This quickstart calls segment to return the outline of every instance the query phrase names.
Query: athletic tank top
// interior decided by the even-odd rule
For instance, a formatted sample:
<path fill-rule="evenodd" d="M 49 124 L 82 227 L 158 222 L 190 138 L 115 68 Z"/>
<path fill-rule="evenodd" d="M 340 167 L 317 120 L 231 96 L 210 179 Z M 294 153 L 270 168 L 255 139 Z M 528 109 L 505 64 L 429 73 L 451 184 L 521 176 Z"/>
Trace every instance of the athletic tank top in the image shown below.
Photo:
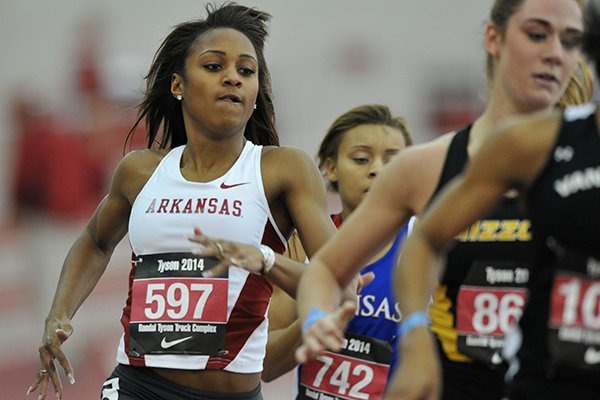
<path fill-rule="evenodd" d="M 402 317 L 394 298 L 393 271 L 398 254 L 398 250 L 412 228 L 414 221 L 413 217 L 401 230 L 384 256 L 362 269 L 361 274 L 372 272 L 376 275 L 374 280 L 362 289 L 357 298 L 357 308 L 355 316 L 348 324 L 341 353 L 326 352 L 316 360 L 311 360 L 298 367 L 298 399 L 325 398 L 366 399 L 381 399 L 388 378 L 393 372 L 396 361 L 396 341 L 397 325 Z M 341 224 L 341 215 L 333 215 L 332 219 L 338 228 Z"/>
<path fill-rule="evenodd" d="M 520 316 L 527 296 L 526 286 L 528 282 L 531 253 L 531 241 L 530 222 L 525 218 L 518 197 L 505 197 L 494 209 L 455 238 L 455 243 L 447 254 L 445 270 L 439 286 L 435 290 L 430 310 L 433 331 L 436 336 L 447 359 L 456 362 L 478 361 L 492 367 L 504 365 L 501 352 L 505 334 Z M 432 199 L 456 176 L 462 173 L 468 159 L 467 149 L 471 126 L 457 132 L 451 141 L 438 185 Z"/>
<path fill-rule="evenodd" d="M 600 298 L 600 133 L 596 121 L 596 104 L 587 104 L 582 106 L 567 108 L 564 113 L 562 125 L 554 147 L 543 170 L 530 189 L 527 200 L 533 227 L 536 258 L 530 290 L 530 299 L 520 323 L 523 335 L 523 340 L 519 355 L 523 371 L 540 371 L 546 376 L 566 376 L 571 380 L 593 386 L 600 391 Z"/>
<path fill-rule="evenodd" d="M 218 369 L 241 373 L 261 372 L 267 337 L 267 312 L 273 286 L 262 276 L 249 273 L 243 269 L 231 266 L 226 277 L 202 278 L 202 271 L 217 263 L 214 258 L 201 258 L 192 254 L 191 250 L 199 245 L 187 241 L 196 226 L 209 236 L 254 245 L 265 243 L 281 254 L 285 248 L 285 240 L 273 220 L 263 188 L 260 164 L 262 147 L 248 141 L 233 166 L 222 176 L 210 182 L 203 183 L 187 181 L 180 172 L 181 159 L 185 145 L 173 149 L 163 158 L 134 201 L 129 222 L 129 238 L 133 256 L 129 284 L 129 294 L 121 319 L 124 330 L 117 352 L 117 362 L 129 365 L 193 370 Z"/>

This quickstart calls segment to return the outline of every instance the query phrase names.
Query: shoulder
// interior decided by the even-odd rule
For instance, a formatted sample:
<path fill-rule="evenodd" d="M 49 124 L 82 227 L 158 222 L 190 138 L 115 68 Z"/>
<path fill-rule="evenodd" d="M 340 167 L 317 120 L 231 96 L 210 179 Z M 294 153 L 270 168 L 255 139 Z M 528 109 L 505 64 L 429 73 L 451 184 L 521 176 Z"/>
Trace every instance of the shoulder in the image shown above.
<path fill-rule="evenodd" d="M 134 199 L 153 173 L 160 162 L 169 151 L 168 149 L 155 150 L 147 149 L 142 150 L 135 150 L 126 154 L 119 163 L 115 171 L 113 179 L 113 184 L 130 199 Z"/>
<path fill-rule="evenodd" d="M 262 151 L 262 158 L 263 172 L 274 172 L 278 174 L 286 174 L 297 175 L 301 172 L 314 171 L 319 170 L 316 167 L 316 162 L 309 157 L 307 153 L 300 149 L 292 147 L 287 147 L 265 146 Z"/>
<path fill-rule="evenodd" d="M 545 149 L 549 151 L 555 142 L 562 123 L 562 113 L 558 110 L 551 113 L 538 113 L 530 115 L 512 117 L 503 122 L 495 134 L 494 143 L 504 155 L 505 152 L 510 158 L 519 159 L 526 157 L 533 156 L 541 152 Z"/>
<path fill-rule="evenodd" d="M 482 170 L 489 166 L 494 174 L 500 175 L 507 181 L 516 186 L 527 185 L 535 179 L 546 164 L 549 156 L 556 142 L 562 122 L 562 114 L 560 110 L 556 110 L 549 113 L 539 113 L 523 116 L 512 117 L 504 121 L 490 139 L 486 142 L 477 156 L 479 160 L 474 168 Z"/>
<path fill-rule="evenodd" d="M 160 162 L 169 151 L 168 149 L 158 150 L 144 149 L 142 150 L 135 150 L 126 154 L 119 163 L 117 167 L 117 172 L 129 175 L 134 175 L 150 171 L 150 175 L 154 171 Z"/>
<path fill-rule="evenodd" d="M 268 192 L 272 190 L 288 192 L 294 191 L 303 192 L 314 192 L 324 190 L 323 180 L 315 161 L 310 158 L 305 152 L 297 148 L 289 147 L 282 147 L 268 146 L 263 148 L 261 163 L 261 170 L 263 181 Z"/>
<path fill-rule="evenodd" d="M 287 146 L 264 146 L 262 152 L 262 156 L 264 160 L 275 163 L 282 162 L 298 162 L 302 163 L 307 161 L 314 164 L 314 161 L 308 156 L 306 152 L 298 148 Z"/>
<path fill-rule="evenodd" d="M 428 142 L 411 146 L 402 152 L 403 157 L 411 163 L 428 163 L 431 167 L 431 163 L 438 161 L 443 162 L 451 142 L 456 132 L 450 132 Z"/>
<path fill-rule="evenodd" d="M 425 143 L 408 147 L 395 157 L 386 169 L 385 174 L 388 178 L 386 185 L 390 185 L 398 198 L 416 214 L 420 213 L 428 202 L 438 183 L 449 146 L 454 133 L 450 133 Z"/>

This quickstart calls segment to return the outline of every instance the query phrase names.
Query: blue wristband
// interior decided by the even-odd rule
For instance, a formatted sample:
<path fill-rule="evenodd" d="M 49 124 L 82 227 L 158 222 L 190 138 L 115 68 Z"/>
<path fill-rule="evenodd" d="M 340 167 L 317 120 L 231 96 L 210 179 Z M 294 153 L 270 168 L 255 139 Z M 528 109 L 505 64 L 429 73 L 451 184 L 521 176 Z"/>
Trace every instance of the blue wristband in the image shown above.
<path fill-rule="evenodd" d="M 402 320 L 398 328 L 397 337 L 400 339 L 412 330 L 417 327 L 430 325 L 430 317 L 424 312 L 418 311 L 412 313 Z"/>
<path fill-rule="evenodd" d="M 316 309 L 318 308 L 312 307 L 305 321 L 302 326 L 302 330 L 303 332 L 307 330 L 315 321 L 328 315 L 328 312 L 323 311 Z"/>

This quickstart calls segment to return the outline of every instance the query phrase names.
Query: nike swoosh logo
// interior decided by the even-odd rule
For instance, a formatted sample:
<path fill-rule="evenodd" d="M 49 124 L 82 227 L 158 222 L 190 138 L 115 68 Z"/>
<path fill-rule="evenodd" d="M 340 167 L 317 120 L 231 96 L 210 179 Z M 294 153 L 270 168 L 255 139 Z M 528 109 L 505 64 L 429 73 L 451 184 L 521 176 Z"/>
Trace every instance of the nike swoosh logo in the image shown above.
<path fill-rule="evenodd" d="M 595 350 L 593 347 L 589 347 L 586 351 L 584 355 L 584 360 L 587 364 L 592 365 L 600 363 L 600 351 Z"/>
<path fill-rule="evenodd" d="M 163 349 L 167 349 L 181 343 L 186 341 L 192 338 L 194 336 L 190 336 L 186 337 L 178 339 L 172 341 L 168 341 L 167 342 L 166 337 L 163 337 L 161 344 L 161 346 Z"/>
<path fill-rule="evenodd" d="M 221 189 L 228 189 L 239 186 L 251 183 L 249 182 L 245 182 L 228 185 L 223 182 L 222 182 L 220 186 Z"/>
<path fill-rule="evenodd" d="M 492 357 L 491 360 L 492 364 L 497 365 L 502 363 L 503 359 L 497 352 L 495 352 Z"/>

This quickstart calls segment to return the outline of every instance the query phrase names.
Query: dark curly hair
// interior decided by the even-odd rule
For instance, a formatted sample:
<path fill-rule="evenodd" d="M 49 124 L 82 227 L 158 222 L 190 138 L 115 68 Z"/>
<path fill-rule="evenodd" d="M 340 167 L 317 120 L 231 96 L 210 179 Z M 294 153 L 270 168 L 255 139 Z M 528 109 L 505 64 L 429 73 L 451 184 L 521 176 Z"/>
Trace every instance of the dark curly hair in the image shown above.
<path fill-rule="evenodd" d="M 181 105 L 171 94 L 171 80 L 174 73 L 182 74 L 186 59 L 192 51 L 197 38 L 208 31 L 220 28 L 231 28 L 243 33 L 251 42 L 257 54 L 259 87 L 255 110 L 247 123 L 244 135 L 251 142 L 262 145 L 280 145 L 275 123 L 275 114 L 272 99 L 271 79 L 264 55 L 264 45 L 268 34 L 267 23 L 271 20 L 271 15 L 262 11 L 233 3 L 228 2 L 218 7 L 212 4 L 206 6 L 207 18 L 188 21 L 175 26 L 158 48 L 149 71 L 145 77 L 146 89 L 144 96 L 138 107 L 137 118 L 127 137 L 129 141 L 140 123 L 145 120 L 148 148 L 174 148 L 187 142 Z"/>

